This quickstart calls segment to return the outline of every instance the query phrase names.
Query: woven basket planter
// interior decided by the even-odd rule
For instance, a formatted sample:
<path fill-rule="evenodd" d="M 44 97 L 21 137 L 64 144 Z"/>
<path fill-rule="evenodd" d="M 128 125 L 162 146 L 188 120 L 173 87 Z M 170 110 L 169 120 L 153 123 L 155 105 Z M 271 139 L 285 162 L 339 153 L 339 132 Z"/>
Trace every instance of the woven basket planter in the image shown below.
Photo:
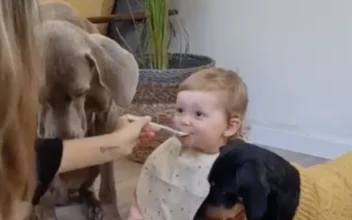
<path fill-rule="evenodd" d="M 172 122 L 178 86 L 183 80 L 191 74 L 201 69 L 209 68 L 215 66 L 215 61 L 209 57 L 190 54 L 169 54 L 169 69 L 165 70 L 143 69 L 142 67 L 140 70 L 139 82 L 135 96 L 130 107 L 123 109 L 123 113 L 131 113 L 142 116 L 146 115 L 150 115 L 153 121 L 162 124 L 169 126 L 172 126 Z M 129 158 L 135 162 L 144 163 L 147 158 L 153 151 L 153 150 L 168 138 L 171 136 L 168 133 L 161 131 L 153 141 L 146 144 L 141 144 L 135 147 Z"/>

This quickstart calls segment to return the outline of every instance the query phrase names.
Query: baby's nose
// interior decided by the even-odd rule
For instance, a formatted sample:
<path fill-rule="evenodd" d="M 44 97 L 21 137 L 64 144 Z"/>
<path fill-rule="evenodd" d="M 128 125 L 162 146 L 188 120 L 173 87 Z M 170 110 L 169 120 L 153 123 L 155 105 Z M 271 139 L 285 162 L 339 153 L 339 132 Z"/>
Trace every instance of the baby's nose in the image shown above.
<path fill-rule="evenodd" d="M 180 121 L 181 123 L 181 125 L 183 125 L 187 126 L 191 125 L 191 121 L 190 117 L 186 116 L 183 116 Z"/>

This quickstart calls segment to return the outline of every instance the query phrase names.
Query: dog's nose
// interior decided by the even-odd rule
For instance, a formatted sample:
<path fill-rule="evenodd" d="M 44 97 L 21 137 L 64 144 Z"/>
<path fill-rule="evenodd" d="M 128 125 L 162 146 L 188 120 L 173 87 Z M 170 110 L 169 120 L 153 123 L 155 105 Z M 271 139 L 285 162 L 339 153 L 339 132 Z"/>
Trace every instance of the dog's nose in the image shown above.
<path fill-rule="evenodd" d="M 222 192 L 219 192 L 215 190 L 211 190 L 211 191 L 208 196 L 206 200 L 208 204 L 215 207 L 219 207 L 224 205 L 224 198 L 221 193 Z"/>

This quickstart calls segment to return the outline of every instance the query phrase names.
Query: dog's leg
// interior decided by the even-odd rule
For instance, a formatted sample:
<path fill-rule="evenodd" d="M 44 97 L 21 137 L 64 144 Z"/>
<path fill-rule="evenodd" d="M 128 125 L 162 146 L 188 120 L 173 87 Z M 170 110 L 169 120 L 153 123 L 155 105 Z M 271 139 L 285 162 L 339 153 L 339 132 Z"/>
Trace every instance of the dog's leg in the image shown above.
<path fill-rule="evenodd" d="M 111 163 L 102 164 L 100 168 L 101 180 L 99 192 L 99 197 L 101 201 L 105 204 L 113 205 L 112 206 L 113 210 L 113 218 L 117 220 L 121 220 L 121 217 L 118 210 L 117 203 L 117 197 L 114 178 L 114 166 L 113 162 L 109 162 Z"/>
<path fill-rule="evenodd" d="M 117 207 L 116 191 L 115 187 L 114 172 L 114 166 L 113 162 L 109 162 L 100 166 L 100 171 L 101 179 L 99 191 L 99 199 L 103 204 L 107 204 L 109 208 L 112 207 L 112 209 L 113 219 L 121 220 Z M 117 123 L 117 107 L 113 101 L 111 101 L 110 105 L 107 111 L 102 112 L 94 114 L 94 117 L 86 117 L 92 119 L 90 123 L 88 135 L 93 135 L 106 134 L 115 131 Z"/>
<path fill-rule="evenodd" d="M 104 211 L 102 206 L 100 202 L 96 197 L 93 190 L 93 184 L 95 180 L 99 174 L 100 171 L 99 166 L 95 166 L 88 169 L 90 169 L 90 178 L 85 182 L 84 183 L 79 190 L 79 194 L 81 199 L 87 206 L 88 212 L 87 216 L 88 220 L 103 220 L 105 215 L 104 216 Z"/>
<path fill-rule="evenodd" d="M 40 220 L 57 220 L 55 210 L 55 206 L 51 207 L 53 206 L 44 205 L 40 205 L 38 204 L 35 208 L 35 214 L 37 219 Z"/>
<path fill-rule="evenodd" d="M 114 172 L 114 163 L 110 162 L 102 165 L 100 167 L 101 181 L 99 191 L 99 198 L 104 204 L 108 204 L 108 207 L 112 207 L 113 218 L 117 220 L 121 220 L 120 214 L 119 214 L 117 206 L 117 197 L 115 185 Z M 113 100 L 110 104 L 108 111 L 97 114 L 95 120 L 95 135 L 100 134 L 112 133 L 116 129 L 118 116 L 117 113 L 117 107 Z"/>
<path fill-rule="evenodd" d="M 55 200 L 55 205 L 58 206 L 64 206 L 69 204 L 69 202 L 70 202 L 68 189 L 67 189 L 65 184 L 62 181 L 60 177 L 61 176 L 56 176 L 53 180 L 49 188 L 50 193 L 54 196 Z"/>
<path fill-rule="evenodd" d="M 96 197 L 92 189 L 88 188 L 82 187 L 79 192 L 81 197 L 84 197 L 84 201 L 86 202 L 88 212 L 87 216 L 88 220 L 103 220 L 105 215 L 104 212 L 103 208 L 100 202 Z"/>
<path fill-rule="evenodd" d="M 100 168 L 101 180 L 99 192 L 99 197 L 102 202 L 107 204 L 115 202 L 116 198 L 116 194 L 111 193 L 116 190 L 115 189 L 114 180 L 110 178 L 113 173 L 113 163 L 107 163 L 102 165 L 101 166 Z"/>
<path fill-rule="evenodd" d="M 38 206 L 37 204 L 34 208 L 35 215 L 37 220 L 57 220 L 55 209 L 56 205 L 56 201 L 55 194 L 49 187 L 49 189 L 43 196 L 40 200 Z"/>

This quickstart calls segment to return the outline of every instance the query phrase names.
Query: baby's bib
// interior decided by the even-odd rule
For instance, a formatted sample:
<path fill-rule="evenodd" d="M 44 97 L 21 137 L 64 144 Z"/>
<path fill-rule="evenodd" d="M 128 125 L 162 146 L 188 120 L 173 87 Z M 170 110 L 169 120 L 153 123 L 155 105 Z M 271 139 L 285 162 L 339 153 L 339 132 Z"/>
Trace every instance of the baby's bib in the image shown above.
<path fill-rule="evenodd" d="M 149 156 L 144 165 L 138 182 L 136 191 L 138 204 L 141 212 L 145 220 L 192 220 L 204 200 L 208 194 L 210 186 L 207 180 L 208 175 L 211 167 L 218 155 L 219 154 L 207 154 L 201 153 L 192 149 L 182 150 L 181 142 L 175 137 L 171 137 L 155 149 L 153 153 Z"/>

